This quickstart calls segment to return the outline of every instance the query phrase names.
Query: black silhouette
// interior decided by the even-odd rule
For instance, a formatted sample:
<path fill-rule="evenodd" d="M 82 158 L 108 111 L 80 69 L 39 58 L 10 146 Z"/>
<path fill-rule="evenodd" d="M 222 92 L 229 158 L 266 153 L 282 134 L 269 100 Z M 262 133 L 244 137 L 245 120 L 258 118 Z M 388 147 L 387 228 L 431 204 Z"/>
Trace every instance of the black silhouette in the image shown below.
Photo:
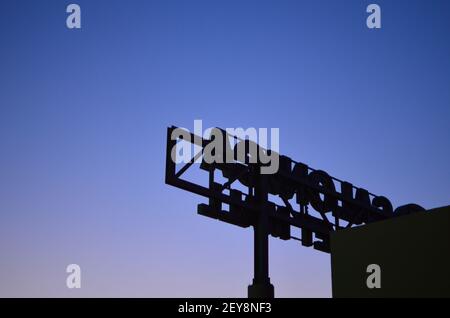
<path fill-rule="evenodd" d="M 189 133 L 191 143 L 201 147 L 202 151 L 196 155 L 178 171 L 171 157 L 171 153 L 178 141 L 171 138 L 173 131 L 178 128 L 173 126 L 167 129 L 166 173 L 165 183 L 209 198 L 209 204 L 198 204 L 198 213 L 203 215 L 245 228 L 254 226 L 254 275 L 253 284 L 248 287 L 248 296 L 252 298 L 259 297 L 269 298 L 274 297 L 274 287 L 270 282 L 268 260 L 268 234 L 283 240 L 295 239 L 300 241 L 303 246 L 308 246 L 324 252 L 330 253 L 330 233 L 340 229 L 387 219 L 399 215 L 408 214 L 425 210 L 416 204 L 409 204 L 398 208 L 394 211 L 391 203 L 386 197 L 375 195 L 362 188 L 358 188 L 349 183 L 330 176 L 325 171 L 313 169 L 305 164 L 297 162 L 286 156 L 279 155 L 279 170 L 273 174 L 261 174 L 262 162 L 252 163 L 247 154 L 245 158 L 235 155 L 233 163 L 208 163 L 202 160 L 200 168 L 209 173 L 209 183 L 207 187 L 180 178 L 202 155 L 203 150 L 212 140 Z M 229 139 L 244 141 L 236 136 L 230 136 L 224 130 L 219 129 L 223 134 L 223 144 L 228 143 Z M 220 171 L 227 180 L 224 184 L 215 182 L 214 171 Z M 292 237 L 290 226 L 301 228 L 301 237 Z M 278 196 L 285 205 L 279 205 L 269 200 L 269 194 Z M 247 189 L 247 194 L 231 186 L 238 182 Z M 222 210 L 224 204 L 229 206 L 229 211 Z M 295 198 L 297 210 L 290 201 Z M 340 192 L 336 188 L 335 183 L 340 184 Z M 309 211 L 309 205 L 317 212 Z M 271 151 L 259 148 L 264 151 Z"/>

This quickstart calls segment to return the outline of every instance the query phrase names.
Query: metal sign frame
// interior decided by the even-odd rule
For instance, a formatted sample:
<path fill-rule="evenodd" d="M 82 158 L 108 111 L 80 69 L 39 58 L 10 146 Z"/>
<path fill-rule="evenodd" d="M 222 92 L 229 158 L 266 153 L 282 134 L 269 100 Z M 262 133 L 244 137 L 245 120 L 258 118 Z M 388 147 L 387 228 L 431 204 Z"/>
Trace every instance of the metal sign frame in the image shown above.
<path fill-rule="evenodd" d="M 301 241 L 301 245 L 311 247 L 324 252 L 330 253 L 329 235 L 332 231 L 381 220 L 396 216 L 425 210 L 417 205 L 411 204 L 400 207 L 394 211 L 390 202 L 386 197 L 375 195 L 362 188 L 355 187 L 351 183 L 329 176 L 326 172 L 312 168 L 305 164 L 297 162 L 286 156 L 279 156 L 279 169 L 275 174 L 267 175 L 259 173 L 262 165 L 236 161 L 232 163 L 207 163 L 201 159 L 205 148 L 212 140 L 186 132 L 190 138 L 188 142 L 201 148 L 191 159 L 180 170 L 176 171 L 176 164 L 172 159 L 172 150 L 176 148 L 177 140 L 171 135 L 179 127 L 172 126 L 167 129 L 167 143 L 165 183 L 205 197 L 209 199 L 208 204 L 198 204 L 198 214 L 245 228 L 254 226 L 254 279 L 248 290 L 249 297 L 273 297 L 274 289 L 268 274 L 268 235 L 285 240 L 293 239 Z M 183 174 L 197 161 L 201 161 L 200 168 L 208 173 L 208 187 L 183 179 Z M 228 142 L 228 137 L 238 141 L 244 141 L 236 136 L 231 136 L 224 130 L 218 128 L 223 134 L 224 138 L 223 142 Z M 227 181 L 223 184 L 215 181 L 215 171 L 220 171 Z M 231 188 L 235 181 L 247 187 L 247 193 Z M 269 199 L 269 195 L 277 195 L 285 205 L 276 204 Z M 301 237 L 291 236 L 291 226 L 301 229 Z M 229 205 L 229 212 L 222 209 L 223 203 Z M 291 202 L 295 195 L 297 210 Z M 341 192 L 336 191 L 336 182 L 340 186 Z M 310 213 L 308 206 L 311 206 L 316 213 Z"/>

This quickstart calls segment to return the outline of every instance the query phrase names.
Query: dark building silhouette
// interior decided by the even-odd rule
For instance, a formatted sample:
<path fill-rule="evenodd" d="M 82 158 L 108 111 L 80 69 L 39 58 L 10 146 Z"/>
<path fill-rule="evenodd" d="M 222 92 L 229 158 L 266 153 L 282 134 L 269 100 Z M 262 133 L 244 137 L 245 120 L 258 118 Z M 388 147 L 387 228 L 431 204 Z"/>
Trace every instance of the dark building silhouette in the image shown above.
<path fill-rule="evenodd" d="M 450 205 L 423 212 L 416 213 L 369 224 L 359 227 L 341 230 L 331 233 L 331 252 L 333 297 L 450 297 Z M 380 269 L 380 288 L 367 288 L 367 278 L 372 274 L 367 272 L 367 267 L 371 264 L 377 264 Z"/>

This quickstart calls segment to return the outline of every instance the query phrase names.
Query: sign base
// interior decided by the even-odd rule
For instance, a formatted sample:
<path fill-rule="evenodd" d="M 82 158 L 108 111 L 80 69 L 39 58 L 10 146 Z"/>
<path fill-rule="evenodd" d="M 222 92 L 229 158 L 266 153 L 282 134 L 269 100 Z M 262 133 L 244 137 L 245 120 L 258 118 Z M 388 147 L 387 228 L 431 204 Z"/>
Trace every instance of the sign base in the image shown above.
<path fill-rule="evenodd" d="M 254 284 L 248 286 L 248 298 L 274 298 L 274 287 L 270 282 L 268 283 L 252 283 Z"/>

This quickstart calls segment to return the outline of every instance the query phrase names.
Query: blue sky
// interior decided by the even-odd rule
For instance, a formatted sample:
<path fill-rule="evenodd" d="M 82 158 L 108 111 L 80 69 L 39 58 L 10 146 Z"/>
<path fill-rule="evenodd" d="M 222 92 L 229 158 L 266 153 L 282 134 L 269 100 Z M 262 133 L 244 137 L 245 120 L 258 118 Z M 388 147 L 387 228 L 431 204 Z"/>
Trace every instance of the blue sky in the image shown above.
<path fill-rule="evenodd" d="M 0 3 L 0 230 L 0 296 L 206 296 L 246 296 L 246 287 L 252 279 L 252 232 L 196 215 L 196 205 L 204 199 L 164 184 L 165 128 L 173 124 L 193 129 L 193 120 L 202 119 L 205 126 L 280 128 L 280 152 L 391 199 L 394 206 L 415 202 L 427 208 L 447 205 L 450 186 L 449 162 L 450 68 L 450 1 L 282 1 L 217 1 L 75 1 L 82 9 L 82 30 L 70 30 L 65 27 L 67 1 L 16 1 Z M 270 239 L 271 277 L 277 296 L 331 297 L 330 255 L 300 246 L 299 242 Z M 72 262 L 82 266 L 82 289 L 67 290 L 65 267 Z M 366 6 L 374 2 L 382 9 L 382 29 L 370 31 L 366 26 Z"/>

